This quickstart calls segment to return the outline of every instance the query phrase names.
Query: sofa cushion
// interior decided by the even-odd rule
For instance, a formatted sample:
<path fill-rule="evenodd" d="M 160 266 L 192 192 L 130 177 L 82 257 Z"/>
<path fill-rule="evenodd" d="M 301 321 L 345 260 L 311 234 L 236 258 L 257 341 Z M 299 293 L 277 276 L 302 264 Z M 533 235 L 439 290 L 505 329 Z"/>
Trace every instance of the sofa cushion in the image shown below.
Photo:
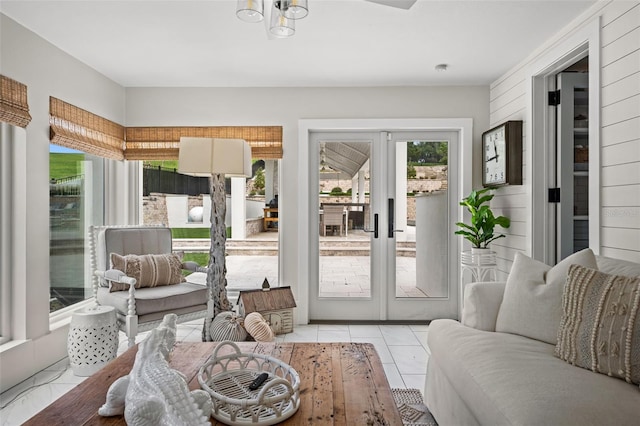
<path fill-rule="evenodd" d="M 635 278 L 609 274 L 572 264 L 565 288 L 563 300 L 563 313 L 558 334 L 558 342 L 555 353 L 559 358 L 577 366 L 610 376 L 621 378 L 631 383 L 640 384 L 640 277 Z"/>
<path fill-rule="evenodd" d="M 453 320 L 435 320 L 429 326 L 428 345 L 431 351 L 429 364 L 433 361 L 447 378 L 466 407 L 476 417 L 479 424 L 488 425 L 635 425 L 640 417 L 640 392 L 636 386 L 617 379 L 572 366 L 554 356 L 554 346 L 543 342 L 508 333 L 488 332 L 466 327 Z"/>
<path fill-rule="evenodd" d="M 557 341 L 557 334 L 562 312 L 562 295 L 570 265 L 576 264 L 597 269 L 596 257 L 590 249 L 586 249 L 571 255 L 552 267 L 517 252 L 507 281 L 503 299 L 496 322 L 496 331 L 512 333 L 531 338 L 555 345 Z"/>
<path fill-rule="evenodd" d="M 151 313 L 169 311 L 204 304 L 206 308 L 208 297 L 208 288 L 197 284 L 187 283 L 182 283 L 174 285 L 158 287 L 142 288 L 135 291 L 136 314 L 140 316 Z M 120 314 L 127 315 L 128 297 L 129 292 L 109 292 L 109 289 L 100 287 L 98 290 L 97 297 L 100 304 L 105 305 L 114 306 Z"/>
<path fill-rule="evenodd" d="M 123 272 L 128 276 L 136 279 L 135 289 L 139 288 L 152 287 L 176 284 L 185 281 L 182 271 L 182 258 L 177 254 L 158 254 L 136 255 L 131 254 L 123 256 L 116 253 L 111 253 L 111 260 L 112 268 Z M 128 285 L 112 281 L 111 280 L 110 291 L 125 291 L 129 289 Z"/>
<path fill-rule="evenodd" d="M 495 331 L 497 317 L 503 298 L 506 282 L 476 282 L 465 285 L 464 292 L 464 299 L 461 322 L 466 326 L 486 331 Z"/>
<path fill-rule="evenodd" d="M 624 260 L 616 259 L 603 256 L 596 256 L 598 267 L 599 271 L 611 274 L 627 276 L 632 277 L 636 277 L 640 276 L 640 263 L 636 263 Z"/>

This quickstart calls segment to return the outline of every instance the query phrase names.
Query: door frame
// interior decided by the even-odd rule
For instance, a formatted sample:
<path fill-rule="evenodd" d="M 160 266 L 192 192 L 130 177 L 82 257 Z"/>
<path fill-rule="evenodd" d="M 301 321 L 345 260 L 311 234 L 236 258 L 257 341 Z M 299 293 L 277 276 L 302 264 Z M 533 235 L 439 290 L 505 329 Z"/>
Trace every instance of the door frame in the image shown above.
<path fill-rule="evenodd" d="M 529 212 L 531 257 L 549 264 L 555 264 L 555 234 L 551 229 L 555 221 L 555 209 L 547 201 L 547 190 L 553 184 L 552 179 L 555 174 L 555 121 L 548 103 L 548 91 L 555 89 L 555 75 L 580 59 L 589 56 L 589 210 L 589 247 L 598 255 L 600 250 L 600 115 L 600 17 L 596 17 L 593 21 L 583 27 L 562 43 L 554 47 L 532 64 L 526 72 L 526 81 L 532 82 L 527 87 L 527 104 L 531 105 L 526 118 L 527 123 L 525 137 L 527 144 L 524 161 L 526 165 L 525 182 L 531 182 L 531 208 Z"/>
<path fill-rule="evenodd" d="M 423 118 L 421 119 L 304 119 L 298 121 L 298 135 L 299 147 L 298 154 L 300 194 L 305 194 L 310 183 L 309 174 L 304 170 L 315 166 L 311 163 L 310 154 L 311 143 L 310 132 L 314 131 L 321 132 L 339 131 L 343 132 L 356 131 L 441 131 L 446 130 L 459 132 L 459 151 L 457 185 L 459 194 L 466 194 L 472 190 L 472 162 L 473 118 Z M 298 276 L 298 297 L 299 305 L 296 311 L 296 323 L 306 325 L 309 321 L 309 301 L 310 295 L 308 282 L 312 272 L 311 267 L 313 260 L 311 256 L 314 252 L 309 243 L 313 232 L 317 233 L 317 229 L 313 229 L 310 225 L 311 204 L 310 195 L 298 197 Z M 464 209 L 459 207 L 455 216 L 449 219 L 454 222 L 463 221 Z M 463 244 L 462 239 L 453 237 L 457 251 L 459 256 Z M 462 289 L 458 288 L 458 316 L 462 308 Z M 380 309 L 380 318 L 386 318 L 386 312 L 382 297 Z M 454 284 L 459 285 L 459 276 L 449 278 L 455 280 Z"/>

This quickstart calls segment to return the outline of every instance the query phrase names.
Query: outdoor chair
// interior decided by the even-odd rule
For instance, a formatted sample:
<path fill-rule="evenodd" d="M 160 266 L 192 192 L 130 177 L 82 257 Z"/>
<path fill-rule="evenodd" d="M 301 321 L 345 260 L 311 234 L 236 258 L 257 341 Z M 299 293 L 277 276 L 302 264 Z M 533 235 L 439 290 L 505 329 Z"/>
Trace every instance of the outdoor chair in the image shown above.
<path fill-rule="evenodd" d="M 110 306 L 115 307 L 119 328 L 127 335 L 129 347 L 133 346 L 138 332 L 148 331 L 158 326 L 166 314 L 173 313 L 178 316 L 178 323 L 204 318 L 213 319 L 213 294 L 205 285 L 184 281 L 182 269 L 194 271 L 200 280 L 207 270 L 194 262 L 182 262 L 181 257 L 172 256 L 172 237 L 170 228 L 154 226 L 91 226 L 89 230 L 90 252 L 90 261 L 93 291 L 97 305 Z"/>
<path fill-rule="evenodd" d="M 344 207 L 340 205 L 335 205 L 323 204 L 322 207 L 323 212 L 322 219 L 322 226 L 323 236 L 326 236 L 326 226 L 339 226 L 340 232 L 341 237 L 343 233 L 344 211 Z"/>

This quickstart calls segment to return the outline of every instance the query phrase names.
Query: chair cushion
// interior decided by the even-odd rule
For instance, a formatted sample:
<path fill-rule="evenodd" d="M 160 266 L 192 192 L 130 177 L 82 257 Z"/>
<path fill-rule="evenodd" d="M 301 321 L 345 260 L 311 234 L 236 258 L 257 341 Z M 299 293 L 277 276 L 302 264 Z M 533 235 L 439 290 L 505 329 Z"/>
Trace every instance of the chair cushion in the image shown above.
<path fill-rule="evenodd" d="M 557 341 L 557 333 L 562 313 L 562 294 L 570 265 L 575 264 L 597 269 L 596 257 L 590 249 L 586 249 L 569 256 L 553 267 L 530 258 L 517 252 L 507 281 L 503 299 L 496 322 L 496 331 L 516 334 L 538 340 L 555 345 Z"/>
<path fill-rule="evenodd" d="M 563 314 L 558 334 L 558 341 L 555 352 L 557 357 L 574 365 L 613 377 L 621 378 L 631 383 L 640 384 L 640 277 L 635 278 L 618 275 L 611 275 L 577 265 L 572 265 L 564 292 L 563 303 Z"/>
<path fill-rule="evenodd" d="M 136 314 L 140 316 L 152 313 L 173 310 L 198 305 L 207 304 L 208 298 L 208 287 L 186 282 L 174 285 L 157 287 L 142 288 L 135 291 Z M 127 315 L 128 297 L 129 292 L 110 292 L 108 288 L 102 287 L 98 289 L 97 297 L 100 304 L 114 306 L 120 314 Z"/>
<path fill-rule="evenodd" d="M 112 268 L 122 271 L 128 276 L 136 279 L 136 288 L 153 287 L 177 284 L 185 281 L 182 271 L 182 257 L 176 254 L 159 254 L 137 255 L 129 255 L 123 256 L 116 253 L 111 253 L 111 258 Z M 112 281 L 111 280 L 110 291 L 125 291 L 129 289 L 128 285 Z"/>

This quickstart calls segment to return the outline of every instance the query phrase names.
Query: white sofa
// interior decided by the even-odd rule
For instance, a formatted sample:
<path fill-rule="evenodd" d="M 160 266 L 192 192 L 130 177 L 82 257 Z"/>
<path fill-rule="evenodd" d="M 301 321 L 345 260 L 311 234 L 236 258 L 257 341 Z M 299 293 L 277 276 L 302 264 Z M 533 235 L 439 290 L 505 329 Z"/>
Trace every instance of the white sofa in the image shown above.
<path fill-rule="evenodd" d="M 458 425 L 640 425 L 640 389 L 638 385 L 572 365 L 554 356 L 555 345 L 517 334 L 495 331 L 505 289 L 506 282 L 472 283 L 466 287 L 462 321 L 434 320 L 429 327 L 428 343 L 431 353 L 428 363 L 425 391 L 426 403 L 440 426 Z M 596 256 L 598 270 L 608 273 L 633 277 L 640 276 L 640 264 Z"/>

